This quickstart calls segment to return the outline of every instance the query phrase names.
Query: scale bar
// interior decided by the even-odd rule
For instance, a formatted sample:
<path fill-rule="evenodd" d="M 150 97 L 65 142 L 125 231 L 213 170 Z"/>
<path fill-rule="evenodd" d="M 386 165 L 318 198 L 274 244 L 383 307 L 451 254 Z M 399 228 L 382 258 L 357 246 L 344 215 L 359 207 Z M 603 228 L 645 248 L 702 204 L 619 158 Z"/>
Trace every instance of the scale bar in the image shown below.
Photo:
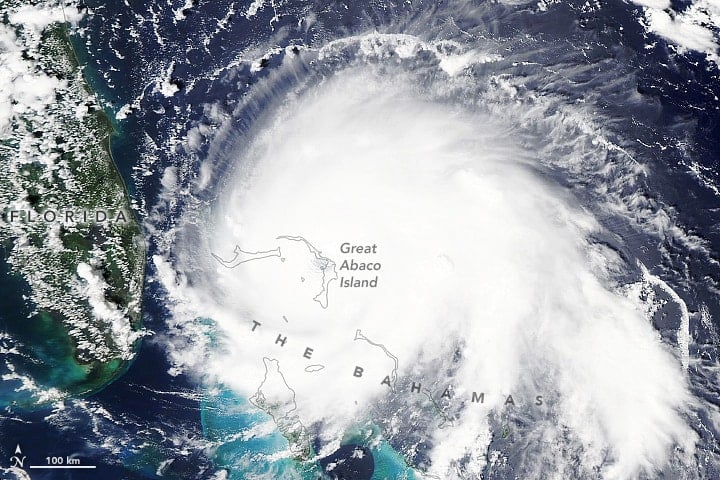
<path fill-rule="evenodd" d="M 94 466 L 86 466 L 72 465 L 69 465 L 65 466 L 29 466 L 30 469 L 94 469 L 98 467 Z"/>

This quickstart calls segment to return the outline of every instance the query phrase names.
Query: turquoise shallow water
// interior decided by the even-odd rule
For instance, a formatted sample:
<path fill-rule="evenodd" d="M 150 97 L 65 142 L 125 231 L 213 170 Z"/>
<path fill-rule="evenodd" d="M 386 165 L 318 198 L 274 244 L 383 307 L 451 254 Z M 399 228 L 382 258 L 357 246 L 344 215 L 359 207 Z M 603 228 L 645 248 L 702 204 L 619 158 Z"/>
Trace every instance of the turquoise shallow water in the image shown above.
<path fill-rule="evenodd" d="M 50 389 L 57 389 L 59 395 L 66 395 L 71 397 L 84 396 L 97 392 L 124 374 L 131 364 L 117 359 L 106 362 L 81 363 L 75 356 L 75 343 L 61 317 L 55 311 L 38 311 L 29 299 L 30 287 L 22 277 L 11 270 L 7 260 L 12 241 L 7 241 L 0 245 L 0 291 L 2 295 L 0 302 L 0 376 L 13 375 L 23 379 L 4 379 L 0 384 L 0 408 L 10 405 L 27 410 L 46 409 L 49 398 L 42 393 Z M 124 152 L 113 157 L 126 185 L 131 185 L 132 166 L 137 158 Z M 83 39 L 76 35 L 70 35 L 71 44 L 82 63 L 87 59 Z M 122 146 L 132 141 L 120 132 L 114 118 L 108 117 L 115 130 L 112 140 Z M 94 88 L 103 87 L 101 75 L 92 69 L 84 69 L 84 73 Z"/>
<path fill-rule="evenodd" d="M 419 479 L 414 470 L 408 467 L 405 461 L 399 453 L 385 440 L 381 440 L 378 444 L 371 449 L 375 463 L 375 470 L 371 480 L 415 480 Z"/>
<path fill-rule="evenodd" d="M 217 466 L 228 470 L 228 479 L 235 480 L 266 479 L 282 479 L 315 480 L 322 478 L 322 470 L 316 462 L 300 462 L 284 456 L 288 449 L 288 442 L 278 430 L 274 429 L 272 418 L 226 387 L 221 384 L 206 388 L 201 407 L 201 414 L 203 430 L 206 439 L 216 445 L 214 460 Z M 368 447 L 373 455 L 376 467 L 370 480 L 415 480 L 420 477 L 405 463 L 403 458 L 388 442 L 381 438 L 379 429 L 372 425 L 350 431 L 342 439 L 342 445 L 359 445 Z M 252 429 L 256 434 L 248 434 Z"/>
<path fill-rule="evenodd" d="M 358 427 L 347 432 L 342 441 L 343 444 L 353 444 L 365 446 L 369 448 L 373 456 L 374 462 L 374 470 L 371 480 L 418 480 L 419 477 L 412 468 L 408 467 L 405 460 L 382 436 L 379 428 L 375 425 L 370 424 L 360 427 Z"/>
<path fill-rule="evenodd" d="M 113 361 L 106 363 L 80 364 L 74 356 L 74 345 L 62 321 L 49 312 L 36 311 L 26 299 L 30 293 L 29 287 L 22 277 L 11 272 L 6 260 L 7 252 L 0 247 L 0 289 L 3 293 L 0 303 L 0 349 L 3 353 L 0 369 L 0 375 L 14 374 L 30 380 L 41 390 L 55 388 L 72 395 L 87 394 L 98 390 L 122 372 L 120 361 Z M 0 381 L 0 407 L 12 405 L 26 409 L 44 408 L 42 397 L 32 388 L 24 388 L 21 379 Z"/>
<path fill-rule="evenodd" d="M 221 384 L 207 390 L 203 397 L 201 408 L 201 415 L 203 430 L 206 438 L 217 445 L 214 459 L 217 466 L 228 470 L 230 480 L 269 479 L 281 479 L 316 480 L 321 475 L 319 467 L 314 463 L 302 463 L 282 456 L 288 450 L 288 442 L 278 430 L 271 430 L 272 418 Z M 247 432 L 253 429 L 262 429 L 262 433 L 252 435 Z"/>

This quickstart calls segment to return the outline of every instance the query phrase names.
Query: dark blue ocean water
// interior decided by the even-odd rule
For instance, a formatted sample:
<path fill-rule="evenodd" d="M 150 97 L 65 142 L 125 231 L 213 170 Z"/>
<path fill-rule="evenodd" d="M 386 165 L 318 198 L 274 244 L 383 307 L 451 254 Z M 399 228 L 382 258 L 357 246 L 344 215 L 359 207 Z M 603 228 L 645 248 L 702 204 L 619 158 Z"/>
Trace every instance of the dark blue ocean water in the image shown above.
<path fill-rule="evenodd" d="M 284 2 L 281 18 L 271 24 L 273 10 L 264 8 L 250 21 L 236 13 L 205 47 L 200 39 L 217 29 L 217 21 L 225 18 L 231 3 L 243 11 L 250 2 L 197 1 L 184 14 L 189 21 L 174 22 L 174 15 L 184 2 L 129 1 L 113 2 L 89 0 L 84 35 L 75 39 L 80 59 L 86 66 L 86 77 L 112 117 L 124 105 L 136 105 L 126 119 L 116 121 L 111 146 L 115 161 L 139 208 L 137 214 L 143 220 L 160 193 L 160 172 L 184 155 L 182 148 L 167 148 L 168 143 L 204 117 L 203 104 L 220 101 L 230 112 L 258 79 L 241 69 L 231 83 L 211 73 L 230 64 L 241 50 L 276 39 L 278 44 L 317 44 L 334 37 L 382 27 L 432 7 L 433 2 L 372 2 Z M 207 447 L 239 424 L 256 422 L 233 410 L 207 409 L 202 385 L 184 376 L 171 376 L 163 346 L 150 336 L 143 342 L 137 357 L 124 376 L 94 395 L 67 406 L 64 412 L 55 413 L 49 408 L 32 411 L 11 408 L 0 421 L 0 457 L 8 459 L 19 442 L 32 465 L 42 463 L 47 455 L 77 455 L 84 463 L 97 465 L 97 471 L 34 472 L 32 479 L 118 479 L 165 478 L 210 478 L 218 466 L 231 466 L 249 445 L 224 445 L 217 450 Z M 547 15 L 498 5 L 494 17 L 485 19 L 489 34 L 508 37 L 524 33 L 562 42 L 593 42 L 588 54 L 615 59 L 614 68 L 636 73 L 636 83 L 623 86 L 599 101 L 606 114 L 624 119 L 623 132 L 630 138 L 642 138 L 647 145 L 666 144 L 669 131 L 685 137 L 692 159 L 705 167 L 711 181 L 720 186 L 720 90 L 717 67 L 710 66 L 697 54 L 670 57 L 667 45 L 661 40 L 649 49 L 635 9 L 617 0 L 606 1 L 601 12 L 585 13 L 571 6 L 555 5 Z M 675 207 L 680 223 L 709 242 L 714 252 L 720 251 L 720 202 L 711 189 L 700 186 L 687 172 L 686 158 L 675 147 L 661 151 L 648 147 L 647 154 L 653 168 L 647 191 Z M 695 313 L 704 303 L 716 319 L 720 317 L 720 270 L 704 253 L 690 252 L 668 240 L 662 258 L 644 243 L 651 241 L 639 235 L 629 242 L 642 262 L 685 275 L 667 279 Z M 144 326 L 162 336 L 168 314 L 155 283 L 148 283 L 144 295 Z M 369 477 L 371 469 L 388 474 L 405 469 L 388 443 L 376 447 L 374 463 L 356 465 L 355 480 Z M 25 307 L 13 296 L 1 299 L 0 321 L 26 316 Z M 181 90 L 169 98 L 154 89 L 156 82 L 173 64 L 172 79 Z M 628 114 L 628 91 L 654 99 L 650 106 Z M 4 291 L 22 292 L 22 288 L 0 263 L 0 284 Z M 297 15 L 309 11 L 317 12 L 317 28 L 298 28 Z M 235 119 L 239 132 L 250 127 L 253 117 Z M 227 397 L 221 404 L 228 406 L 243 404 L 243 399 Z M 159 250 L 150 236 L 148 259 Z M 166 211 L 168 225 L 176 212 Z M 260 112 L 265 105 L 260 102 L 252 107 Z M 148 265 L 148 276 L 154 276 L 153 266 Z"/>

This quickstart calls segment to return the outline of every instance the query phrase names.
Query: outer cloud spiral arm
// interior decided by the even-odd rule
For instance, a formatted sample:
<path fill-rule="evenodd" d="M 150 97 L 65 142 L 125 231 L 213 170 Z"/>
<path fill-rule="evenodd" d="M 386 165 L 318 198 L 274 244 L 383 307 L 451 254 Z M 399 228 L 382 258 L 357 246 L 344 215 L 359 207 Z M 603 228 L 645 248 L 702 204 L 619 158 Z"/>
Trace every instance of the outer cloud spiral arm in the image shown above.
<path fill-rule="evenodd" d="M 215 319 L 226 340 L 221 353 L 211 356 L 211 374 L 248 396 L 263 377 L 262 358 L 270 349 L 288 379 L 303 378 L 294 384 L 298 413 L 306 424 L 323 423 L 328 441 L 359 420 L 386 391 L 377 378 L 359 380 L 348 373 L 361 362 L 368 375 L 387 371 L 387 358 L 353 344 L 351 335 L 358 329 L 386 344 L 400 360 L 400 377 L 422 379 L 427 385 L 452 385 L 458 397 L 479 388 L 493 393 L 484 409 L 460 408 L 457 428 L 435 430 L 431 472 L 443 476 L 464 460 L 466 472 L 481 471 L 485 461 L 479 457 L 467 463 L 467 455 L 487 448 L 491 439 L 490 417 L 502 407 L 503 393 L 542 391 L 554 401 L 546 413 L 552 421 L 537 422 L 535 434 L 559 445 L 567 442 L 582 452 L 581 475 L 600 467 L 606 478 L 630 478 L 662 468 L 671 459 L 673 446 L 682 445 L 682 455 L 692 456 L 695 435 L 684 420 L 693 403 L 679 360 L 653 330 L 638 299 L 624 297 L 616 286 L 616 272 L 633 268 L 591 241 L 604 231 L 591 214 L 574 205 L 573 197 L 534 167 L 539 160 L 509 116 L 491 108 L 478 111 L 445 105 L 430 93 L 423 98 L 411 75 L 386 75 L 362 66 L 338 74 L 281 107 L 254 144 L 236 152 L 224 152 L 237 163 L 204 234 L 188 235 L 195 243 L 179 253 L 178 262 L 209 281 L 187 285 L 165 282 L 183 301 L 189 317 L 200 314 Z M 223 269 L 209 256 L 198 258 L 197 252 L 230 252 L 236 244 L 254 251 L 276 248 L 278 235 L 301 235 L 332 259 L 342 241 L 378 244 L 383 265 L 382 288 L 372 292 L 350 292 L 331 284 L 329 309 L 321 311 L 308 289 L 298 288 L 294 268 L 307 268 L 308 286 L 318 272 L 307 265 L 254 263 L 240 269 Z M 302 376 L 297 350 L 273 346 L 278 331 L 298 345 L 313 345 L 325 370 L 314 377 Z M 558 470 L 571 469 L 572 459 L 560 455 L 552 460 Z M 626 180 L 642 172 L 642 166 L 628 160 Z M 264 324 L 258 336 L 248 334 L 252 319 Z M 575 160 L 570 156 L 556 163 L 573 171 Z M 169 274 L 167 263 L 157 257 L 158 267 Z M 284 244 L 283 251 L 291 258 L 294 246 Z M 194 363 L 179 351 L 178 362 Z M 460 362 L 451 363 L 455 351 L 462 353 Z M 391 48 L 410 43 L 403 36 Z M 406 57 L 418 52 L 415 44 Z M 293 321 L 283 324 L 286 313 Z"/>

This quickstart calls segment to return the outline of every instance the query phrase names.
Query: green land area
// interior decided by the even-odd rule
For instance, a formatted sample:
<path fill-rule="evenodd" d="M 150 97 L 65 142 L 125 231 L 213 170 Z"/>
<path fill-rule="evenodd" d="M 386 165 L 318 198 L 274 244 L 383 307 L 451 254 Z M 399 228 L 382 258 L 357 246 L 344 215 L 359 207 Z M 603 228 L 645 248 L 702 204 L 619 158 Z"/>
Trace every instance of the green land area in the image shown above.
<path fill-rule="evenodd" d="M 67 13 L 58 2 L 0 1 L 0 169 L 0 206 L 3 215 L 0 224 L 0 272 L 4 298 L 0 298 L 0 346 L 5 354 L 0 369 L 6 380 L 0 388 L 0 404 L 29 408 L 96 391 L 124 372 L 136 353 L 141 334 L 141 299 L 146 255 L 140 227 L 132 211 L 128 192 L 114 163 L 109 147 L 112 126 L 86 82 L 69 38 L 73 22 L 80 18 L 77 9 Z"/>

